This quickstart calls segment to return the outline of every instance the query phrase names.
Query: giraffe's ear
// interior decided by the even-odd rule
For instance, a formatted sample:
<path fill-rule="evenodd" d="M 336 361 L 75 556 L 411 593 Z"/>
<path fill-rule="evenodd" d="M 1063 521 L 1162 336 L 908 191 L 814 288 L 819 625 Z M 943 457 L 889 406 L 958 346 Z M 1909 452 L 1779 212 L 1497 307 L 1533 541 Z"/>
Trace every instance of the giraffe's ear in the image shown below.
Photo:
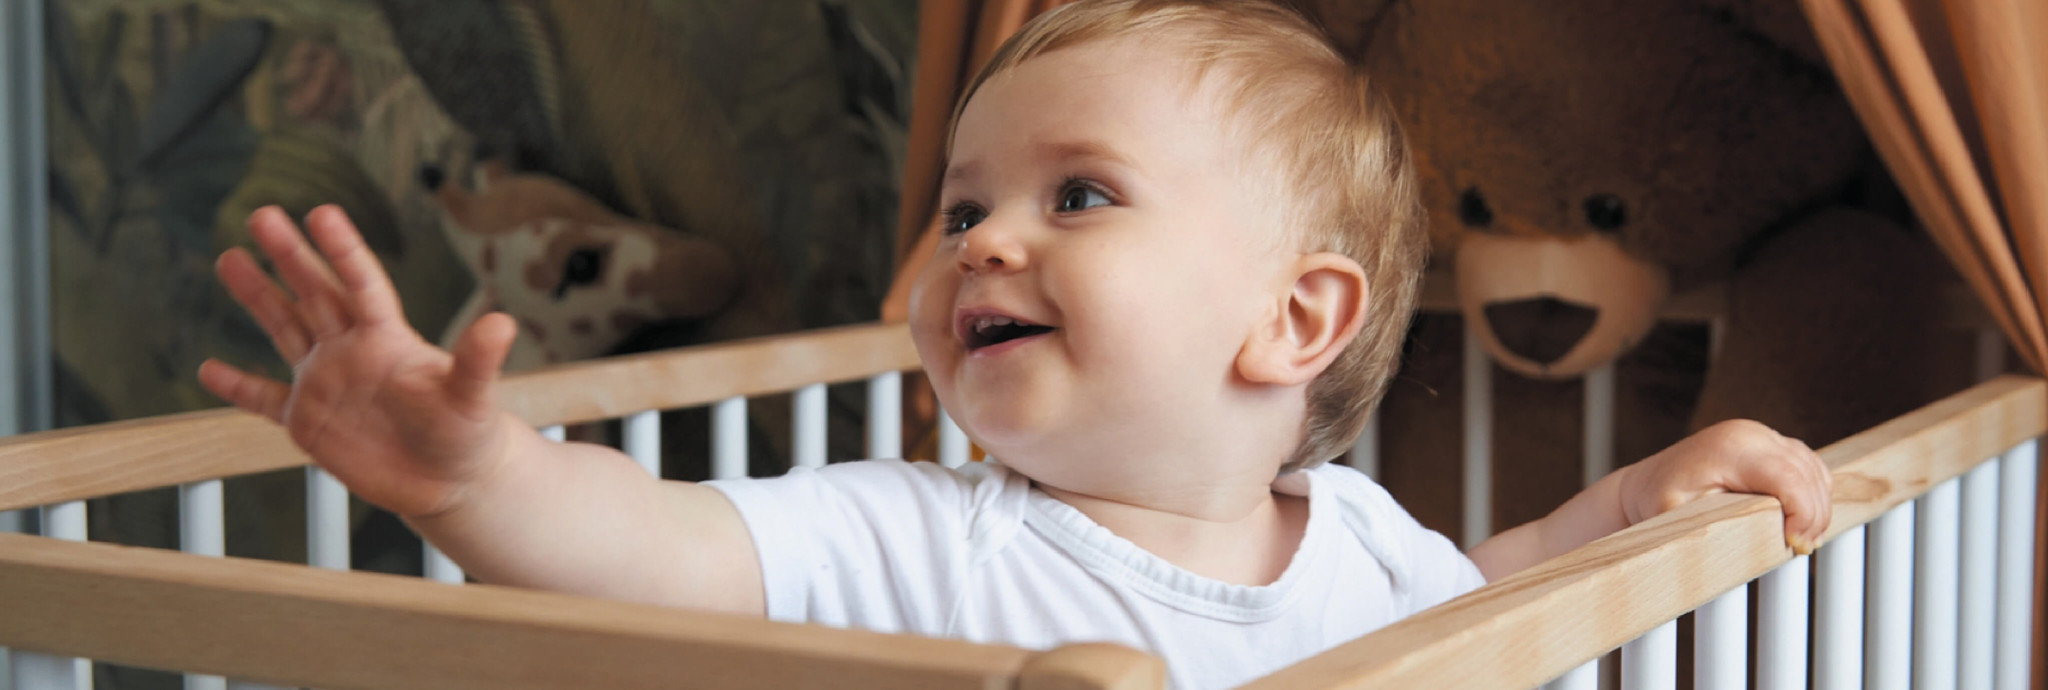
<path fill-rule="evenodd" d="M 474 196 L 467 191 L 462 184 L 448 178 L 447 172 L 439 166 L 429 164 L 421 166 L 419 173 L 421 185 L 431 191 L 433 197 L 449 220 L 458 228 L 474 228 L 471 209 Z"/>

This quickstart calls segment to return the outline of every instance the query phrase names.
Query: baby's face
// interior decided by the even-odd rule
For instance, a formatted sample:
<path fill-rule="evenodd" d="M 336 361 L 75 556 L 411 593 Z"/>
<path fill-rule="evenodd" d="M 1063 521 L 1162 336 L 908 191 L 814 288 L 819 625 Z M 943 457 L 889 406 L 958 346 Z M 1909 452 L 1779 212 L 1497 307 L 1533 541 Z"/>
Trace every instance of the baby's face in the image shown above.
<path fill-rule="evenodd" d="M 910 305 L 914 339 L 943 406 L 978 442 L 1027 476 L 1065 487 L 1157 469 L 1123 464 L 1079 468 L 1061 458 L 1129 457 L 1192 425 L 1215 425 L 1225 389 L 1235 384 L 1234 361 L 1255 323 L 1282 307 L 1293 278 L 1283 275 L 1278 206 L 1270 199 L 1271 175 L 1244 155 L 1241 140 L 1228 133 L 1215 78 L 1195 84 L 1186 58 L 1157 42 L 1118 38 L 1066 48 L 1031 59 L 983 85 L 961 113 L 941 197 L 945 228 L 935 256 L 917 280 Z"/>

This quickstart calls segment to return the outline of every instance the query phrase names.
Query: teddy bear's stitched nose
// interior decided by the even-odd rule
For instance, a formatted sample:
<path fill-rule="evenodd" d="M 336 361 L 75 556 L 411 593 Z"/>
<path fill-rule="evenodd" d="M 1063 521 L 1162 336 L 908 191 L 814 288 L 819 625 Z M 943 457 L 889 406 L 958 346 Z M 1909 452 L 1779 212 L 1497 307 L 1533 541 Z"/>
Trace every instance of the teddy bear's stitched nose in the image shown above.
<path fill-rule="evenodd" d="M 1598 317 L 1598 310 L 1554 298 L 1539 298 L 1487 304 L 1484 309 L 1488 323 L 1500 343 L 1510 351 L 1535 363 L 1546 366 L 1563 358 L 1590 332 Z"/>

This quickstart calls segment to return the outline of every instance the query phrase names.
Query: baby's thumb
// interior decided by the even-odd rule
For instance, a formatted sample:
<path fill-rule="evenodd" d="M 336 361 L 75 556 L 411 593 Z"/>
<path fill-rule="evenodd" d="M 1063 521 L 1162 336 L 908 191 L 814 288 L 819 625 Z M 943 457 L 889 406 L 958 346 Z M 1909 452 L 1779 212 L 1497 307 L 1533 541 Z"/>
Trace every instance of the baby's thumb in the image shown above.
<path fill-rule="evenodd" d="M 492 312 L 479 317 L 462 333 L 454 347 L 454 364 L 449 389 L 457 400 L 471 403 L 489 400 L 491 388 L 506 359 L 517 332 L 517 325 L 510 316 L 500 312 Z"/>

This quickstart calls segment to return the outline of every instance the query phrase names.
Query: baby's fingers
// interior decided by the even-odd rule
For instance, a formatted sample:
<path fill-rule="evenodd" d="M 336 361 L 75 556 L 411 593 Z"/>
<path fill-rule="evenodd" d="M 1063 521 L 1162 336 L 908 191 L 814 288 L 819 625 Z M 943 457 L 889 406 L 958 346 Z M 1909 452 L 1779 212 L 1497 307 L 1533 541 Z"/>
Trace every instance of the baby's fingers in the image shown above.
<path fill-rule="evenodd" d="M 247 251 L 235 247 L 224 253 L 216 263 L 216 272 L 232 297 L 254 318 L 270 338 L 274 347 L 287 364 L 297 364 L 311 349 L 311 338 L 292 306 L 289 297 L 262 270 Z"/>
<path fill-rule="evenodd" d="M 283 383 L 258 375 L 249 373 L 214 359 L 208 359 L 201 364 L 198 377 L 203 386 L 216 395 L 247 411 L 262 415 L 276 422 L 282 423 L 282 412 L 291 389 Z"/>
<path fill-rule="evenodd" d="M 279 208 L 273 206 L 259 209 L 248 218 L 249 228 L 258 245 L 274 264 L 279 274 L 297 297 L 297 310 L 301 321 L 315 340 L 336 336 L 349 326 L 349 318 L 339 294 L 339 282 L 321 257 L 307 242 L 291 219 Z"/>
<path fill-rule="evenodd" d="M 488 403 L 490 391 L 506 359 L 518 329 L 512 318 L 503 313 L 493 312 L 477 318 L 460 336 L 454 347 L 454 363 L 450 383 L 450 394 L 458 401 L 468 404 Z"/>
<path fill-rule="evenodd" d="M 314 209 L 307 217 L 308 232 L 331 264 L 347 293 L 349 307 L 360 324 L 369 325 L 403 318 L 395 289 L 374 253 L 369 249 L 351 220 L 336 206 L 326 205 Z"/>
<path fill-rule="evenodd" d="M 1817 547 L 1832 520 L 1831 475 L 1822 459 L 1803 443 L 1792 439 L 1784 439 L 1784 443 L 1776 452 L 1749 465 L 1743 480 L 1749 486 L 1740 490 L 1772 495 L 1780 499 L 1785 516 L 1785 533 L 1787 545 L 1800 554 L 1808 554 Z"/>

